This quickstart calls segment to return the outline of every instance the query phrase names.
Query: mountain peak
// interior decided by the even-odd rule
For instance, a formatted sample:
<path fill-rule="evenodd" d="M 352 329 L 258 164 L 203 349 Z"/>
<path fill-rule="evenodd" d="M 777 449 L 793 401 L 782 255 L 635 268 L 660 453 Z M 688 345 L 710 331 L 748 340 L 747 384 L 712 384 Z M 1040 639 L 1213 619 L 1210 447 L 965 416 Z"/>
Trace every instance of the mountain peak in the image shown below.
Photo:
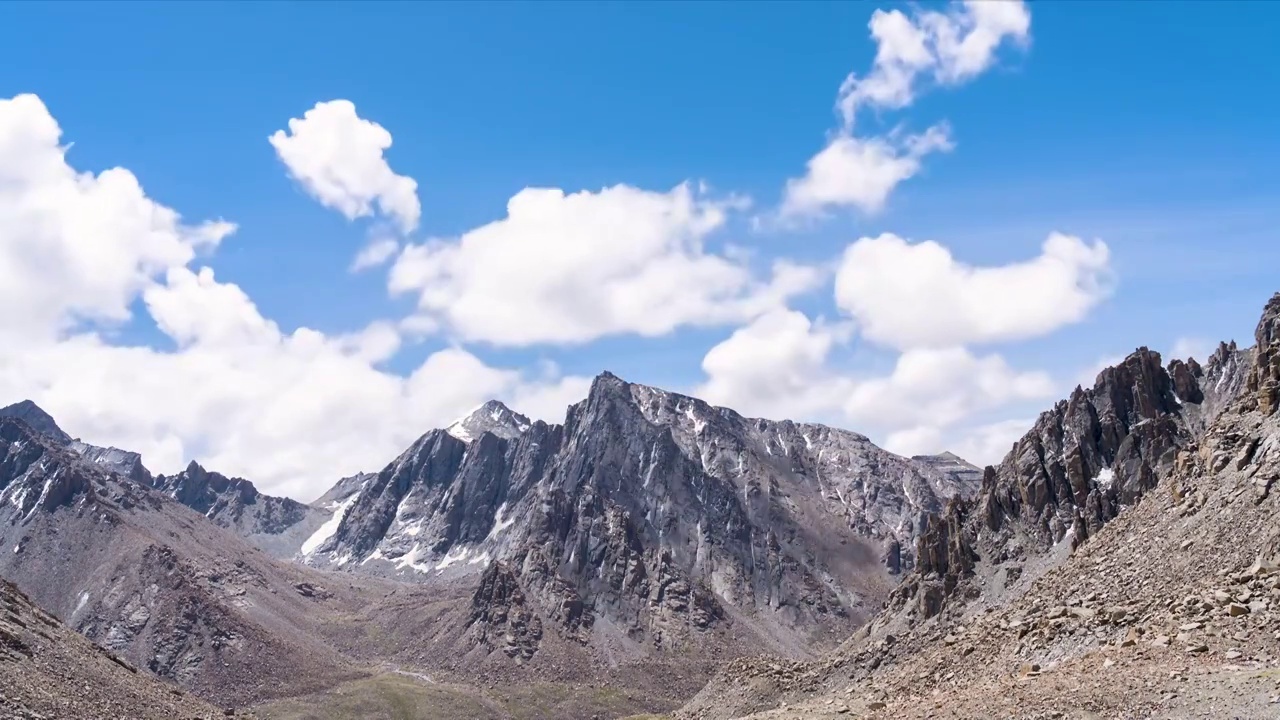
<path fill-rule="evenodd" d="M 0 409 L 0 417 L 12 417 L 22 420 L 33 429 L 56 440 L 63 445 L 71 442 L 72 438 L 59 427 L 53 418 L 33 401 L 27 399 Z"/>
<path fill-rule="evenodd" d="M 530 421 L 526 416 L 516 413 L 499 401 L 491 399 L 456 421 L 444 431 L 463 442 L 471 442 L 487 432 L 505 439 L 511 439 L 521 434 L 530 427 Z"/>

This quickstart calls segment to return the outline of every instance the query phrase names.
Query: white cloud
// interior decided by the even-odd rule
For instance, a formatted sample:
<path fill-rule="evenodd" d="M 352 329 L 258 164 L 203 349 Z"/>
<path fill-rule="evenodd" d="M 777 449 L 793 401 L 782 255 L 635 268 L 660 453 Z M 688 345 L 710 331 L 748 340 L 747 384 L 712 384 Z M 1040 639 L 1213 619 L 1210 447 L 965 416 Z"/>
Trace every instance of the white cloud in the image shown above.
<path fill-rule="evenodd" d="M 1021 339 L 1045 334 L 1081 319 L 1109 293 L 1109 250 L 1101 240 L 1089 244 L 1075 237 L 1054 233 L 1044 242 L 1041 255 L 1032 260 L 993 267 L 974 267 L 956 261 L 946 247 L 931 241 L 913 243 L 891 234 L 861 239 L 847 248 L 835 282 L 837 304 L 857 321 L 864 338 L 899 349 L 951 346 Z"/>
<path fill-rule="evenodd" d="M 66 161 L 66 148 L 59 145 L 62 131 L 41 100 L 33 95 L 20 95 L 11 99 L 0 99 L 0 246 L 0 305 L 5 310 L 0 328 L 0 342 L 6 345 L 49 336 L 83 321 L 127 322 L 131 300 L 169 267 L 185 265 L 201 250 L 211 249 L 236 227 L 221 221 L 192 226 L 183 224 L 178 213 L 147 198 L 133 173 L 119 167 L 97 174 L 76 172 Z"/>
<path fill-rule="evenodd" d="M 294 118 L 288 121 L 289 132 L 278 130 L 268 139 L 293 178 L 313 197 L 326 206 L 339 211 L 349 219 L 372 216 L 376 210 L 396 222 L 401 232 L 408 233 L 417 227 L 421 213 L 416 180 L 393 172 L 383 154 L 392 144 L 392 134 L 377 123 L 358 117 L 354 104 L 346 99 L 318 103 L 300 119 Z"/>
<path fill-rule="evenodd" d="M 896 453 L 908 456 L 949 451 L 978 466 L 998 464 L 1018 440 L 1028 432 L 1034 423 L 1033 419 L 1016 418 L 977 426 L 963 425 L 946 430 L 933 426 L 917 426 L 890 434 L 885 441 L 885 448 Z"/>
<path fill-rule="evenodd" d="M 846 415 L 855 422 L 892 429 L 896 432 L 923 427 L 947 428 L 976 413 L 994 409 L 1017 402 L 1052 397 L 1056 388 L 1047 374 L 1040 372 L 1017 372 L 998 355 L 976 356 L 964 348 L 953 348 L 909 350 L 900 355 L 890 376 L 860 382 L 843 405 Z"/>
<path fill-rule="evenodd" d="M 374 238 L 358 253 L 350 268 L 351 272 L 357 272 L 382 265 L 393 258 L 400 250 L 399 240 L 390 237 Z"/>
<path fill-rule="evenodd" d="M 846 426 L 884 440 L 885 448 L 901 454 L 937 453 L 948 449 L 974 462 L 991 462 L 1030 425 L 1019 420 L 974 426 L 973 417 L 1053 396 L 1056 388 L 1047 373 L 1017 371 L 998 355 L 976 356 L 964 348 L 918 349 L 900 354 L 890 375 L 867 378 L 834 370 L 830 355 L 847 337 L 846 328 L 814 324 L 801 312 L 781 310 L 763 315 L 708 351 L 702 363 L 708 379 L 694 392 L 711 402 L 726 405 L 753 416 L 812 420 Z"/>
<path fill-rule="evenodd" d="M 746 415 L 774 418 L 812 419 L 831 412 L 852 389 L 852 380 L 834 375 L 826 365 L 831 348 L 848 335 L 844 328 L 815 325 L 801 312 L 779 309 L 760 316 L 708 351 L 701 364 L 708 378 L 695 393 L 710 402 L 730 406 Z"/>
<path fill-rule="evenodd" d="M 505 345 L 585 342 L 605 335 L 627 333 L 656 337 L 683 325 L 710 325 L 742 321 L 780 305 L 786 296 L 810 287 L 818 275 L 793 264 L 777 264 L 770 281 L 756 279 L 743 259 L 706 251 L 703 239 L 724 225 L 727 211 L 738 204 L 708 200 L 685 184 L 666 192 L 652 192 L 624 185 L 569 194 L 555 188 L 528 188 L 509 199 L 506 217 L 473 230 L 454 240 L 435 240 L 406 247 L 392 267 L 389 284 L 393 293 L 417 293 L 420 318 L 414 326 L 424 329 L 443 327 L 461 339 Z"/>
<path fill-rule="evenodd" d="M 212 247 L 235 226 L 222 222 L 184 226 L 176 212 L 146 197 L 134 175 L 118 167 L 95 176 L 67 166 L 57 123 L 34 95 L 0 101 L 0 308 L 0 405 L 29 397 L 50 411 L 67 431 L 91 441 L 140 451 L 150 468 L 171 473 L 194 458 L 220 471 L 249 477 L 266 490 L 309 499 L 344 474 L 380 468 L 426 429 L 443 426 L 482 401 L 496 397 L 533 416 L 561 420 L 565 404 L 585 395 L 588 380 L 545 369 L 538 375 L 492 367 L 462 348 L 445 348 L 432 354 L 407 377 L 376 368 L 400 348 L 400 331 L 393 323 L 375 322 L 355 333 L 329 336 L 304 327 L 287 333 L 263 315 L 240 286 L 218 280 L 210 268 L 189 268 L 199 249 Z M 111 344 L 102 325 L 127 321 L 139 298 L 148 317 L 176 346 L 171 350 Z"/>
<path fill-rule="evenodd" d="M 806 173 L 803 177 L 788 179 L 780 215 L 787 217 L 817 214 L 830 207 L 853 206 L 867 213 L 875 213 L 882 209 L 894 187 L 920 172 L 922 159 L 931 153 L 949 151 L 953 147 L 946 125 L 937 125 L 922 134 L 900 139 L 893 137 L 875 137 L 861 138 L 846 134 L 837 135 L 824 149 L 808 161 Z"/>
<path fill-rule="evenodd" d="M 946 12 L 918 11 L 909 16 L 899 10 L 875 10 L 868 25 L 878 48 L 872 69 L 863 78 L 851 73 L 842 85 L 836 102 L 847 128 L 852 128 L 859 110 L 865 107 L 899 109 L 912 104 L 918 92 L 917 84 L 922 75 L 944 85 L 957 85 L 975 77 L 993 65 L 999 47 L 1007 40 L 1020 44 L 1029 41 L 1030 11 L 1020 0 L 968 0 L 952 5 Z"/>
<path fill-rule="evenodd" d="M 882 210 L 895 187 L 920 172 L 922 159 L 931 153 L 949 151 L 954 147 L 947 124 L 936 124 L 922 134 L 903 137 L 898 130 L 882 136 L 855 133 L 856 118 L 864 108 L 896 110 L 910 106 L 917 97 L 922 76 L 944 85 L 958 85 L 979 75 L 994 63 L 997 50 L 1007 40 L 1023 44 L 1029 40 L 1030 13 L 1021 0 L 970 0 L 952 5 L 946 12 L 920 11 L 908 15 L 899 10 L 875 10 L 869 23 L 870 33 L 878 48 L 871 71 L 862 77 L 851 72 L 838 90 L 836 105 L 843 123 L 824 148 L 808 162 L 805 176 L 787 180 L 779 215 L 783 220 L 817 216 L 833 208 L 852 207 L 868 215 Z"/>

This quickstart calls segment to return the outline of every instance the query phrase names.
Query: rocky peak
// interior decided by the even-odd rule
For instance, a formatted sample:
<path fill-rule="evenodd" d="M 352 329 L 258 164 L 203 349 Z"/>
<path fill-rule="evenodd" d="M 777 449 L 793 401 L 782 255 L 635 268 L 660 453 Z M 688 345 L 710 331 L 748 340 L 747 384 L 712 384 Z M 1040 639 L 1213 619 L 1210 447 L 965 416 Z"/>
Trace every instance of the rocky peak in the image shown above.
<path fill-rule="evenodd" d="M 1268 302 L 1255 332 L 1256 341 L 1254 363 L 1247 382 L 1248 389 L 1253 395 L 1258 409 L 1265 415 L 1274 414 L 1280 407 L 1280 293 L 1276 293 Z"/>
<path fill-rule="evenodd" d="M 988 573 L 1001 566 L 1005 578 L 1018 578 L 1025 556 L 1046 553 L 1052 545 L 1068 540 L 1073 550 L 1187 461 L 1231 407 L 1255 408 L 1267 414 L 1276 412 L 1280 385 L 1280 298 L 1278 294 L 1268 303 L 1256 333 L 1257 347 L 1242 351 L 1233 343 L 1222 343 L 1202 365 L 1194 359 L 1174 360 L 1162 368 L 1160 355 L 1143 346 L 1116 365 L 1100 372 L 1092 389 L 1079 388 L 1042 415 L 999 465 L 986 468 L 977 501 L 950 504 L 943 515 L 929 519 L 916 544 L 921 566 L 893 593 L 894 608 L 911 601 L 909 610 L 930 618 L 980 562 Z"/>
<path fill-rule="evenodd" d="M 281 557 L 289 557 L 296 553 L 305 539 L 329 516 L 327 512 L 290 499 L 263 494 L 248 480 L 209 471 L 194 460 L 181 472 L 170 476 L 156 475 L 150 485 L 219 525 L 232 530 L 269 553 Z"/>
<path fill-rule="evenodd" d="M 12 417 L 23 421 L 33 429 L 52 438 L 61 444 L 71 443 L 72 438 L 60 428 L 51 416 L 31 400 L 27 399 L 0 409 L 0 417 Z"/>
<path fill-rule="evenodd" d="M 447 433 L 460 440 L 469 443 L 486 433 L 490 433 L 504 439 L 510 439 L 518 436 L 530 428 L 530 422 L 528 418 L 512 410 L 497 400 L 490 400 L 472 411 L 446 428 Z"/>
<path fill-rule="evenodd" d="M 109 471 L 116 473 L 142 485 L 150 487 L 153 482 L 152 475 L 143 464 L 139 453 L 124 450 L 114 447 L 102 447 L 76 440 L 66 446 L 84 459 Z"/>

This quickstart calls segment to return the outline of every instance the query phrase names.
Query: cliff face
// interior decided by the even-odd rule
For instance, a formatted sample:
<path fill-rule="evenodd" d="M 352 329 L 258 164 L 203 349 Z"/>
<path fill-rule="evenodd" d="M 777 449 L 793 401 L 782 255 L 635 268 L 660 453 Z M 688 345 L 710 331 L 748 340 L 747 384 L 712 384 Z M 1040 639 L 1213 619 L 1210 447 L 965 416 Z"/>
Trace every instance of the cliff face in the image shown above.
<path fill-rule="evenodd" d="M 915 572 L 893 593 L 893 606 L 912 603 L 923 618 L 936 614 L 981 559 L 991 567 L 1005 565 L 1005 578 L 1017 578 L 1023 560 L 1064 541 L 1076 548 L 1174 471 L 1181 451 L 1196 449 L 1202 436 L 1218 417 L 1241 398 L 1265 408 L 1274 386 L 1275 324 L 1280 301 L 1273 298 L 1259 326 L 1257 348 L 1242 351 L 1233 343 L 1220 345 L 1203 366 L 1193 359 L 1175 360 L 1163 366 L 1159 354 L 1144 347 L 1099 373 L 1092 389 L 1076 388 L 1069 397 L 1040 415 L 1032 429 L 1017 442 L 999 465 L 985 468 L 980 492 L 974 501 L 953 503 L 941 517 L 932 519 L 918 541 L 921 561 Z"/>
<path fill-rule="evenodd" d="M 677 646 L 699 632 L 743 619 L 761 632 L 800 645 L 831 629 L 852 627 L 878 604 L 895 573 L 915 563 L 914 540 L 926 516 L 954 496 L 974 494 L 979 470 L 953 456 L 907 459 L 880 450 L 861 435 L 822 426 L 748 419 L 732 411 L 605 374 L 596 379 L 586 400 L 570 408 L 564 426 L 529 422 L 492 402 L 444 431 L 431 431 L 335 509 L 335 518 L 308 541 L 306 558 L 311 564 L 431 582 L 485 571 L 485 586 L 500 589 L 477 597 L 500 597 L 491 609 L 478 608 L 476 618 L 513 617 L 497 608 L 516 596 L 564 635 L 586 643 L 601 633 L 635 645 Z"/>

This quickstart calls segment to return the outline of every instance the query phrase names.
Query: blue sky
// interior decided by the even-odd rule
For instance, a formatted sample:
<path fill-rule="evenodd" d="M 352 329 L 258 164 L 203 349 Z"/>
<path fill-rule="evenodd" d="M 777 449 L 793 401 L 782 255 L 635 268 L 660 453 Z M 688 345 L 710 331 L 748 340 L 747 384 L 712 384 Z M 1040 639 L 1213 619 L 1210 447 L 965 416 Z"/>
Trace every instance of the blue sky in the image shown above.
<path fill-rule="evenodd" d="M 359 331 L 374 320 L 397 321 L 414 312 L 414 294 L 389 297 L 387 267 L 349 270 L 376 218 L 351 220 L 316 201 L 287 171 L 266 138 L 319 103 L 342 98 L 395 137 L 384 158 L 395 173 L 416 180 L 422 222 L 401 244 L 453 238 L 505 216 L 507 200 L 528 186 L 595 192 L 620 183 L 661 194 L 687 180 L 753 199 L 704 240 L 710 253 L 731 245 L 752 249 L 751 268 L 763 274 L 774 257 L 829 267 L 853 241 L 887 232 L 915 241 L 936 240 L 964 264 L 994 267 L 1032 259 L 1053 230 L 1107 245 L 1111 291 L 1081 318 L 1014 340 L 962 342 L 977 354 L 997 354 L 1016 371 L 1045 373 L 1059 394 L 1098 363 L 1144 343 L 1164 350 L 1232 337 L 1248 343 L 1259 309 L 1279 284 L 1280 136 L 1274 131 L 1280 83 L 1280 7 L 1273 3 L 1033 3 L 1028 41 L 1003 43 L 982 73 L 955 85 L 925 84 L 905 108 L 868 107 L 857 116 L 856 133 L 882 136 L 895 126 L 914 133 L 946 120 L 954 149 L 924 156 L 919 171 L 896 185 L 879 213 L 839 206 L 799 223 L 751 225 L 780 206 L 786 179 L 798 177 L 841 124 L 833 104 L 848 73 L 868 74 L 877 51 L 866 25 L 877 5 L 861 3 L 337 3 L 19 4 L 0 5 L 0 98 L 35 93 L 61 127 L 67 162 L 81 172 L 124 166 L 139 179 L 148 197 L 194 222 L 225 217 L 239 228 L 190 266 L 209 265 L 220 282 L 237 285 L 286 334 L 305 326 L 330 336 Z M 691 392 L 708 381 L 700 365 L 707 352 L 748 322 L 681 323 L 652 337 L 621 331 L 579 342 L 495 343 L 444 331 L 409 339 L 377 367 L 404 376 L 441 348 L 462 347 L 489 366 L 526 370 L 552 360 L 556 377 L 591 376 L 606 368 L 632 380 Z M 903 348 L 865 341 L 854 317 L 852 334 L 827 356 L 826 367 L 859 379 L 889 372 Z M 94 325 L 112 344 L 174 351 L 176 341 L 158 329 L 139 294 L 132 299 L 132 320 Z M 85 429 L 125 443 L 135 435 L 100 406 L 80 408 L 46 380 L 30 386 Z M 969 424 L 1030 417 L 1053 400 L 1036 395 L 976 410 L 945 430 L 957 439 Z M 811 320 L 850 321 L 833 297 L 829 280 L 785 302 Z M 183 434 L 175 451 L 158 425 L 139 436 L 184 456 L 216 446 Z M 280 469 L 279 486 L 304 495 L 320 482 Z M 206 451 L 249 474 L 258 467 L 241 451 Z M 956 6 L 884 4 L 884 10 L 955 12 Z M 853 424 L 824 410 L 807 413 L 838 424 Z M 882 440 L 894 429 L 863 428 Z"/>

